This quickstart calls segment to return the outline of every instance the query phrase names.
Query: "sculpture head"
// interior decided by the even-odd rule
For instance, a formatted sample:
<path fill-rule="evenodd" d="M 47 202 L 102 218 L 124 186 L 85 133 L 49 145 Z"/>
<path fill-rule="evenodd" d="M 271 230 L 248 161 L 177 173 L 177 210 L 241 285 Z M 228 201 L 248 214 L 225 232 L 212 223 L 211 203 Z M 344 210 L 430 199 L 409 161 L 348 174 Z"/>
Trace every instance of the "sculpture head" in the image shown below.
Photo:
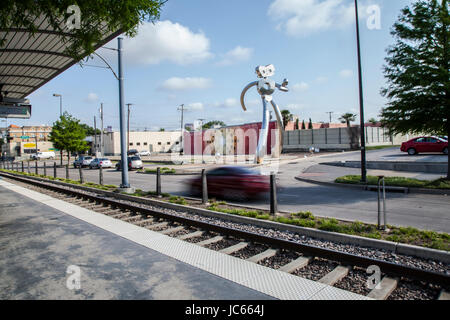
<path fill-rule="evenodd" d="M 274 65 L 270 64 L 271 65 L 264 66 L 260 66 L 256 67 L 256 73 L 259 79 L 260 78 L 265 78 L 273 76 L 275 72 L 275 68 Z"/>

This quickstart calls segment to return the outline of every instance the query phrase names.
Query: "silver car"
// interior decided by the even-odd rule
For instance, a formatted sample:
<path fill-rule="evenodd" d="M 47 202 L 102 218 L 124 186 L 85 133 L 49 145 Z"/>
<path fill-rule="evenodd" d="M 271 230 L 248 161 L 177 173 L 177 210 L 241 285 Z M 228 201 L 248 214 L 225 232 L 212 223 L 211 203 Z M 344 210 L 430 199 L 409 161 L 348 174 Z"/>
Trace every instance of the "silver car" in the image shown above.
<path fill-rule="evenodd" d="M 129 158 L 131 162 L 131 169 L 142 169 L 143 167 L 143 163 L 140 157 L 138 156 L 130 156 Z"/>
<path fill-rule="evenodd" d="M 73 164 L 74 168 L 80 167 L 88 167 L 93 159 L 93 157 L 89 156 L 79 156 L 74 162 Z"/>
<path fill-rule="evenodd" d="M 90 164 L 89 163 L 89 168 L 92 169 L 96 168 L 97 169 L 101 167 L 104 168 L 112 168 L 113 166 L 112 162 L 107 158 L 97 158 L 93 160 L 92 160 Z"/>

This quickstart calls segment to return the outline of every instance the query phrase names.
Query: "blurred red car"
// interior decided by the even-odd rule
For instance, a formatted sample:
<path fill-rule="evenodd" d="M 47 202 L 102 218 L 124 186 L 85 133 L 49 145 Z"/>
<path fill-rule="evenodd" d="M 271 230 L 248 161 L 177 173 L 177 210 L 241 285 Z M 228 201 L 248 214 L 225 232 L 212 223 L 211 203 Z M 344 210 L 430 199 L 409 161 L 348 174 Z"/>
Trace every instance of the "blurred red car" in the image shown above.
<path fill-rule="evenodd" d="M 441 153 L 448 154 L 448 141 L 445 140 L 438 137 L 417 137 L 406 142 L 402 143 L 400 150 L 406 152 L 410 155 L 414 155 L 419 153 L 428 152 L 437 152 Z"/>
<path fill-rule="evenodd" d="M 228 199 L 239 200 L 244 200 L 252 198 L 256 198 L 270 190 L 270 180 L 269 176 L 264 176 L 246 168 L 234 166 L 230 166 L 228 167 L 219 167 L 206 172 L 207 180 L 208 196 L 214 196 Z M 202 189 L 202 185 L 201 176 L 195 178 L 190 181 L 191 192 L 197 195 L 201 195 Z"/>

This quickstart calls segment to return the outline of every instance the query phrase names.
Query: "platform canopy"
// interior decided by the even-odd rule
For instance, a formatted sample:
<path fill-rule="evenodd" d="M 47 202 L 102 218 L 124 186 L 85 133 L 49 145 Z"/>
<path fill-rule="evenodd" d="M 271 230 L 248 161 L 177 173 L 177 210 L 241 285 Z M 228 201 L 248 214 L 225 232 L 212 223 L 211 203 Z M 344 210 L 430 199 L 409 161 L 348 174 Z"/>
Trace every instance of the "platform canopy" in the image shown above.
<path fill-rule="evenodd" d="M 35 33 L 31 33 L 28 29 L 22 28 L 18 28 L 0 29 L 0 38 L 5 40 L 4 45 L 0 47 L 0 89 L 2 94 L 10 98 L 16 98 L 20 99 L 24 98 L 81 60 L 75 59 L 64 51 L 72 44 L 71 40 L 74 36 L 70 32 L 64 33 L 59 31 L 55 31 L 47 21 L 43 18 L 36 18 L 34 24 L 38 27 Z M 99 24 L 99 29 L 103 35 L 102 40 L 95 44 L 93 48 L 97 49 L 124 32 L 121 31 L 111 32 L 107 30 L 106 26 Z"/>

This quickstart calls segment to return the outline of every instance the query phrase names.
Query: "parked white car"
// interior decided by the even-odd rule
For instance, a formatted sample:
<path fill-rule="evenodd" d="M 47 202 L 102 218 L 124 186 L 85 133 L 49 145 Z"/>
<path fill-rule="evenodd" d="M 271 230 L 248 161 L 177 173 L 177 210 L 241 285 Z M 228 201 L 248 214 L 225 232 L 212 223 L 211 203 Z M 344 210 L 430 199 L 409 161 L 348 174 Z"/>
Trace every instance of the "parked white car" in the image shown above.
<path fill-rule="evenodd" d="M 144 150 L 139 152 L 139 156 L 149 156 L 151 155 L 150 151 Z"/>
<path fill-rule="evenodd" d="M 106 168 L 112 168 L 113 166 L 112 162 L 107 158 L 96 158 L 90 162 L 89 167 L 90 169 L 97 168 L 101 168 L 99 167 Z"/>
<path fill-rule="evenodd" d="M 39 152 L 36 154 L 34 154 L 30 157 L 35 160 L 48 159 L 54 159 L 56 156 L 54 152 Z"/>

